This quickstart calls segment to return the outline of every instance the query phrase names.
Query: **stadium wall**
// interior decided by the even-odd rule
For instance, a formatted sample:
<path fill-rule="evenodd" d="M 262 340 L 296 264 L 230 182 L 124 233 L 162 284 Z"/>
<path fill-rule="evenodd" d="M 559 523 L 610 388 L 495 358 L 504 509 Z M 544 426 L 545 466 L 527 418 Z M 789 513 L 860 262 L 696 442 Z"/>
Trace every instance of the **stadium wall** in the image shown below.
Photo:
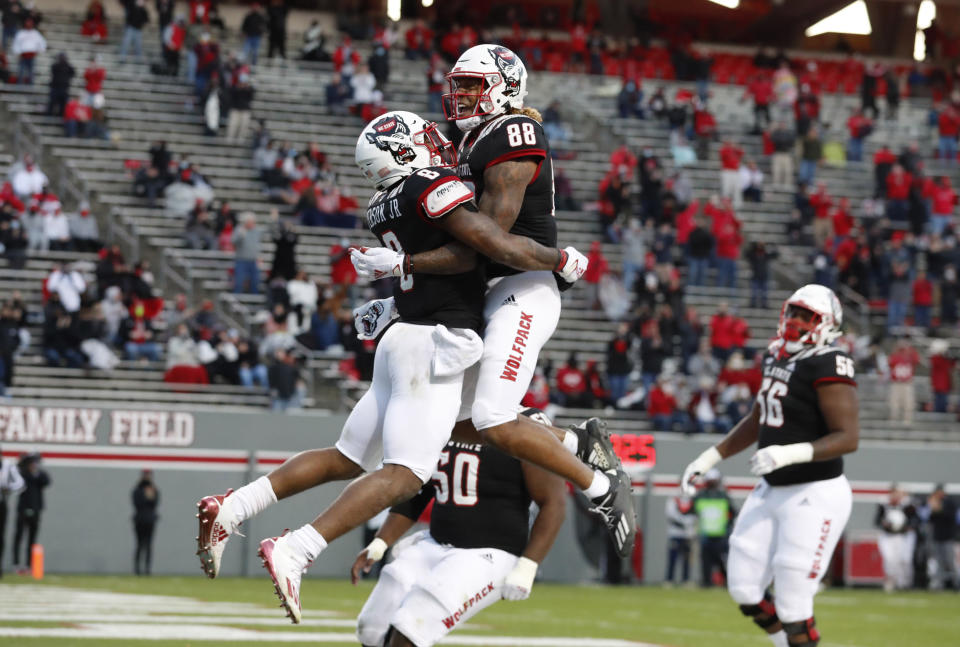
<path fill-rule="evenodd" d="M 46 491 L 46 509 L 41 520 L 40 541 L 45 547 L 47 571 L 54 573 L 131 573 L 134 543 L 131 493 L 142 469 L 151 468 L 162 499 L 154 546 L 154 572 L 158 574 L 189 574 L 200 570 L 193 554 L 195 533 L 194 504 L 200 496 L 238 486 L 272 469 L 296 451 L 331 445 L 338 437 L 345 415 L 310 412 L 282 415 L 208 410 L 46 408 L 19 402 L 0 406 L 0 438 L 4 458 L 15 458 L 25 452 L 40 451 L 54 484 Z M 855 489 L 855 509 L 848 529 L 870 529 L 876 502 L 884 499 L 892 480 L 919 494 L 929 492 L 935 482 L 951 482 L 960 463 L 960 447 L 948 444 L 867 442 L 847 462 L 847 473 Z M 645 531 L 643 563 L 646 582 L 663 579 L 666 545 L 664 506 L 667 497 L 675 494 L 678 478 L 687 462 L 701 452 L 713 439 L 655 434 L 656 461 L 634 471 L 637 496 Z M 238 538 L 224 561 L 225 575 L 260 574 L 254 553 L 258 540 L 312 520 L 342 490 L 340 485 L 332 484 L 292 497 L 245 524 L 246 539 Z M 567 524 L 541 570 L 544 579 L 575 582 L 597 579 L 600 551 L 596 542 L 589 560 L 577 540 L 576 508 L 571 499 Z M 334 543 L 310 571 L 313 576 L 343 577 L 363 543 L 360 530 Z M 756 480 L 749 476 L 746 454 L 721 464 L 727 485 L 740 502 Z M 7 546 L 12 548 L 13 514 L 9 515 Z M 960 484 L 951 484 L 949 488 L 960 493 Z M 10 563 L 9 549 L 3 560 Z"/>

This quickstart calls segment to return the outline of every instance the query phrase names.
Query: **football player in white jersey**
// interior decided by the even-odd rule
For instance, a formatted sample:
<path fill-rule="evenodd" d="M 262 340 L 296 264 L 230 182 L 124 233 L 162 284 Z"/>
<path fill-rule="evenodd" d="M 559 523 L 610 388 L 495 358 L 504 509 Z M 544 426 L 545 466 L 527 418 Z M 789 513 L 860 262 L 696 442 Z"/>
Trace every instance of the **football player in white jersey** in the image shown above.
<path fill-rule="evenodd" d="M 853 359 L 832 343 L 841 335 L 842 307 L 831 289 L 811 283 L 795 291 L 782 306 L 777 339 L 771 343 L 763 359 L 763 380 L 751 412 L 736 425 L 726 437 L 687 466 L 680 483 L 684 494 L 692 495 L 696 481 L 717 463 L 758 443 L 758 449 L 750 459 L 751 473 L 763 477 L 749 496 L 737 518 L 730 539 L 727 588 L 743 614 L 752 619 L 777 647 L 816 646 L 821 638 L 814 621 L 813 599 L 852 510 L 852 492 L 843 470 L 842 456 L 857 450 L 859 435 L 858 402 Z M 768 590 L 772 582 L 775 588 L 775 598 Z"/>

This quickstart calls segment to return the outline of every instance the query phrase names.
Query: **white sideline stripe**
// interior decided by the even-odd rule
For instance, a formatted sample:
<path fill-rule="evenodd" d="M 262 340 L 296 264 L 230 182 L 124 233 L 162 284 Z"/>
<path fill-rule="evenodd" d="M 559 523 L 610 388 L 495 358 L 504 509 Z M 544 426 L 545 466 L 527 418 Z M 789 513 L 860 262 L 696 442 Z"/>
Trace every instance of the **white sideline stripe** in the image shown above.
<path fill-rule="evenodd" d="M 309 632 L 268 632 L 200 625 L 184 625 L 172 626 L 145 624 L 89 624 L 71 628 L 48 628 L 0 627 L 0 637 L 32 638 L 43 637 L 47 638 L 90 639 L 183 640 L 200 642 L 207 641 L 237 641 L 301 643 L 356 643 L 355 633 Z M 614 639 L 601 639 L 570 637 L 469 636 L 453 634 L 440 642 L 450 645 L 480 646 L 489 645 L 508 647 L 661 647 L 653 644 Z"/>
<path fill-rule="evenodd" d="M 208 617 L 177 615 L 127 614 L 123 615 L 107 613 L 86 613 L 37 613 L 35 604 L 30 606 L 30 612 L 17 612 L 9 610 L 6 604 L 0 614 L 0 622 L 9 621 L 22 621 L 47 622 L 51 621 L 76 623 L 157 624 L 188 622 L 195 624 L 212 625 L 288 626 L 292 623 L 275 611 L 270 612 L 271 617 L 225 616 Z M 306 626 L 354 629 L 357 621 L 349 619 L 303 619 L 300 624 Z"/>

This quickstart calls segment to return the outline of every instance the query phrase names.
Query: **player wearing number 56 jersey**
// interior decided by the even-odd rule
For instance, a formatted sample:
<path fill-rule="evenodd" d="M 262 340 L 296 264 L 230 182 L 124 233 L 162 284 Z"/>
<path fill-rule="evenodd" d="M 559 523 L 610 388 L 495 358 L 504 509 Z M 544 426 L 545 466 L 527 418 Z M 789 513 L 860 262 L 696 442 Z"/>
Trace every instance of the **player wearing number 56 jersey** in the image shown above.
<path fill-rule="evenodd" d="M 362 646 L 430 647 L 485 608 L 501 599 L 520 600 L 529 596 L 538 565 L 549 550 L 563 524 L 567 494 L 562 480 L 528 463 L 523 463 L 489 446 L 451 442 L 444 448 L 432 480 L 412 500 L 395 507 L 371 544 L 358 555 L 351 572 L 355 584 L 361 570 L 367 570 L 394 544 L 394 559 L 382 571 L 379 580 L 359 615 L 357 634 Z M 395 542 L 415 523 L 432 499 L 433 505 L 429 529 Z M 529 516 L 531 500 L 539 507 L 531 531 Z M 523 412 L 538 420 L 550 422 L 536 409 Z"/>
<path fill-rule="evenodd" d="M 763 380 L 752 410 L 720 443 L 704 452 L 686 468 L 680 486 L 690 493 L 696 480 L 720 461 L 758 443 L 758 450 L 750 459 L 752 473 L 763 477 L 743 505 L 731 535 L 727 568 L 729 592 L 744 614 L 762 628 L 777 647 L 819 644 L 819 633 L 814 624 L 813 600 L 853 506 L 850 486 L 843 474 L 843 455 L 856 450 L 859 436 L 858 404 L 853 360 L 842 350 L 831 345 L 841 335 L 842 308 L 835 294 L 826 287 L 811 284 L 798 289 L 783 305 L 777 337 L 763 357 Z M 767 591 L 772 582 L 776 591 L 775 598 Z"/>

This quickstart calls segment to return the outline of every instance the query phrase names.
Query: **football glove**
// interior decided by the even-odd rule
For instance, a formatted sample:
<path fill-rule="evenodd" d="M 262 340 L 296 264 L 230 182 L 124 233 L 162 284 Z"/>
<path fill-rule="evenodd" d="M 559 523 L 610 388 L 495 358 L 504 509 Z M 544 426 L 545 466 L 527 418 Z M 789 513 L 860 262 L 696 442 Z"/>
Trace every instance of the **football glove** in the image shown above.
<path fill-rule="evenodd" d="M 685 496 L 692 496 L 696 494 L 696 483 L 702 475 L 711 469 L 723 459 L 716 447 L 711 446 L 686 467 L 682 477 L 680 485 L 681 493 Z"/>
<path fill-rule="evenodd" d="M 796 443 L 787 445 L 772 445 L 758 450 L 750 459 L 750 470 L 753 475 L 760 476 L 768 474 L 787 465 L 812 461 L 813 455 L 813 447 L 811 443 Z"/>
<path fill-rule="evenodd" d="M 377 280 L 389 276 L 401 277 L 403 273 L 405 254 L 382 247 L 350 249 L 351 260 L 359 278 L 370 280 Z"/>
<path fill-rule="evenodd" d="M 588 266 L 588 261 L 586 257 L 572 246 L 569 246 L 560 251 L 560 259 L 554 271 L 563 281 L 569 284 L 573 284 L 582 277 Z"/>
<path fill-rule="evenodd" d="M 530 594 L 538 568 L 538 563 L 525 557 L 520 556 L 515 566 L 505 579 L 503 587 L 503 599 L 514 601 L 524 600 L 528 598 Z"/>
<path fill-rule="evenodd" d="M 399 317 L 395 304 L 394 296 L 389 298 L 370 301 L 353 310 L 354 321 L 358 339 L 365 340 L 376 339 L 391 321 Z"/>

